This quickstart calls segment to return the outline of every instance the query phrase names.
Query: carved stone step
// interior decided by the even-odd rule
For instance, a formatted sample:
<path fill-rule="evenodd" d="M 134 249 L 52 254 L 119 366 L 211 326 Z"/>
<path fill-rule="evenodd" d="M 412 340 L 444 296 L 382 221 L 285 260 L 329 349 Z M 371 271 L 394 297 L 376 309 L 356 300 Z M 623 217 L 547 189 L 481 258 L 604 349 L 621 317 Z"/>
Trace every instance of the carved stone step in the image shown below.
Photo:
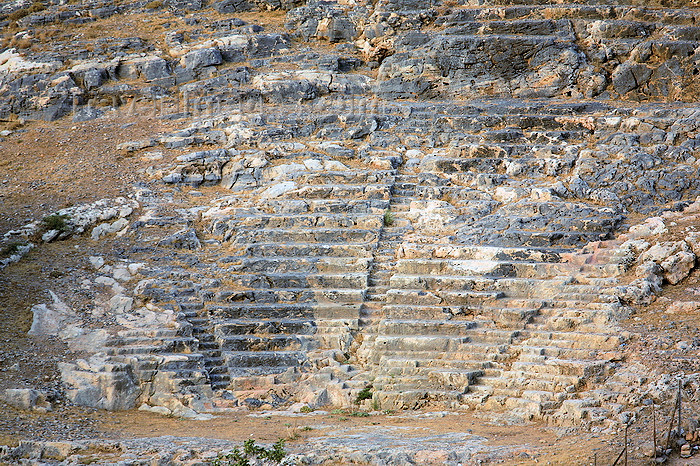
<path fill-rule="evenodd" d="M 371 184 L 363 185 L 341 184 L 319 184 L 317 185 L 310 185 L 304 186 L 287 194 L 290 197 L 296 197 L 302 199 L 383 199 L 388 200 L 390 196 L 388 184 Z"/>
<path fill-rule="evenodd" d="M 266 273 L 270 272 L 283 273 L 295 272 L 312 273 L 333 273 L 362 272 L 367 271 L 373 259 L 367 257 L 354 257 L 306 256 L 295 256 L 251 257 L 243 256 L 239 258 L 227 257 L 224 262 L 231 265 L 227 266 L 228 271 L 244 271 L 248 273 Z"/>
<path fill-rule="evenodd" d="M 467 305 L 471 304 L 492 302 L 504 296 L 501 291 L 461 291 L 445 292 L 437 294 L 418 289 L 389 289 L 386 294 L 386 300 L 387 304 L 404 304 L 427 305 L 437 305 L 445 303 L 451 305 Z"/>
<path fill-rule="evenodd" d="M 221 223 L 215 223 L 212 229 L 212 233 L 225 235 L 225 238 L 230 238 L 235 235 L 237 231 L 244 229 L 285 229 L 334 228 L 355 228 L 364 229 L 381 228 L 383 220 L 382 214 L 373 212 L 368 214 L 363 213 L 339 214 L 318 213 L 302 215 L 273 215 L 267 214 L 234 218 L 226 221 L 225 225 Z"/>
<path fill-rule="evenodd" d="M 230 320 L 213 326 L 216 337 L 221 337 L 233 335 L 260 334 L 286 334 L 309 335 L 314 334 L 317 328 L 315 320 L 309 319 L 300 320 L 282 319 L 270 319 L 266 320 Z"/>
<path fill-rule="evenodd" d="M 594 331 L 603 329 L 610 323 L 610 319 L 601 318 L 595 320 L 588 316 L 552 316 L 548 317 L 538 317 L 526 325 L 525 329 L 551 330 L 558 331 L 575 330 L 581 332 L 589 329 Z"/>
<path fill-rule="evenodd" d="M 469 335 L 468 331 L 478 325 L 476 322 L 468 321 L 421 320 L 408 320 L 384 319 L 378 325 L 377 333 L 384 335 Z"/>
<path fill-rule="evenodd" d="M 361 170 L 348 168 L 342 171 L 335 170 L 331 171 L 317 172 L 310 173 L 302 171 L 297 171 L 289 173 L 285 177 L 296 182 L 300 185 L 307 184 L 311 185 L 322 184 L 354 184 L 358 185 L 371 184 L 390 184 L 394 181 L 395 175 L 394 170 Z"/>
<path fill-rule="evenodd" d="M 477 384 L 481 386 L 493 388 L 493 392 L 502 393 L 503 389 L 518 390 L 537 390 L 548 391 L 554 393 L 565 393 L 568 387 L 577 388 L 582 383 L 584 379 L 578 376 L 574 376 L 554 374 L 534 374 L 523 371 L 502 371 L 498 376 L 485 376 L 479 377 Z M 474 385 L 471 389 L 475 389 Z"/>
<path fill-rule="evenodd" d="M 472 290 L 476 292 L 490 291 L 495 292 L 502 292 L 510 296 L 540 296 L 545 292 L 559 292 L 563 284 L 568 282 L 568 277 L 558 277 L 547 279 L 543 279 L 520 277 L 494 277 L 475 275 L 412 275 L 408 275 L 396 273 L 390 278 L 390 286 L 397 290 L 424 290 L 432 292 L 439 296 L 446 296 L 459 290 Z M 590 288 L 568 286 L 565 291 L 573 293 L 581 289 L 589 292 Z"/>
<path fill-rule="evenodd" d="M 573 376 L 588 377 L 601 374 L 604 370 L 605 362 L 601 362 L 586 360 L 576 360 L 549 358 L 533 362 L 514 361 L 511 367 L 513 371 L 520 371 L 535 375 L 544 374 Z"/>
<path fill-rule="evenodd" d="M 264 242 L 283 243 L 303 243 L 340 244 L 363 244 L 372 242 L 378 240 L 378 232 L 373 230 L 361 229 L 327 228 L 279 229 L 271 229 L 267 228 L 250 230 L 238 229 L 232 240 L 234 244 L 241 245 Z"/>
<path fill-rule="evenodd" d="M 454 322 L 461 322 L 465 321 L 478 320 L 484 323 L 489 320 L 504 324 L 511 323 L 518 323 L 521 316 L 525 321 L 528 316 L 537 311 L 525 308 L 510 309 L 497 306 L 486 307 L 479 304 L 467 305 L 432 305 L 388 304 L 382 307 L 387 318 L 402 320 L 413 318 L 417 318 L 431 320 L 444 320 Z"/>
<path fill-rule="evenodd" d="M 540 401 L 542 397 L 540 393 L 533 393 L 534 400 L 529 398 L 491 395 L 482 407 L 484 409 L 507 412 L 512 415 L 520 417 L 524 420 L 529 420 L 535 418 L 540 418 L 548 412 L 558 408 L 562 403 L 558 401 Z"/>
<path fill-rule="evenodd" d="M 549 346 L 567 348 L 596 348 L 600 350 L 616 350 L 624 340 L 621 336 L 614 334 L 610 334 L 587 332 L 567 332 L 527 329 L 520 332 L 520 343 L 532 346 Z"/>
<path fill-rule="evenodd" d="M 404 335 L 398 336 L 380 335 L 375 339 L 375 344 L 378 352 L 392 351 L 390 352 L 405 351 L 409 352 L 416 351 L 422 351 L 449 352 L 458 351 L 461 344 L 470 341 L 468 337 L 435 335 L 428 336 L 420 335 Z"/>
<path fill-rule="evenodd" d="M 324 303 L 335 302 L 344 303 L 361 302 L 366 298 L 364 289 L 342 288 L 336 289 L 312 288 L 312 283 L 308 287 L 299 287 L 299 277 L 295 275 L 280 276 L 276 274 L 273 279 L 266 283 L 273 285 L 288 284 L 290 288 L 262 288 L 237 291 L 224 291 L 215 293 L 211 301 L 225 305 L 231 303 L 299 303 Z M 264 283 L 272 275 L 263 275 L 256 278 L 247 277 L 241 282 L 256 284 Z M 322 280 L 330 280 L 340 276 L 343 281 L 346 277 L 342 275 L 336 275 L 331 279 L 326 275 Z M 311 276 L 309 281 L 313 282 L 318 281 L 318 276 Z M 363 282 L 358 282 L 363 286 Z"/>
<path fill-rule="evenodd" d="M 595 359 L 598 352 L 596 349 L 588 348 L 572 348 L 550 347 L 541 347 L 526 345 L 520 345 L 511 349 L 511 353 L 520 352 L 518 359 L 520 361 L 525 361 L 538 362 L 545 361 L 549 359 L 557 360 L 561 359 L 584 360 L 591 360 Z"/>
<path fill-rule="evenodd" d="M 282 242 L 270 243 L 269 239 L 253 244 L 246 244 L 240 245 L 241 249 L 241 253 L 251 257 L 294 257 L 305 256 L 309 257 L 324 256 L 359 258 L 371 258 L 373 246 L 371 243 L 357 244 L 353 244 L 333 242 L 327 243 L 309 242 L 310 238 L 306 238 L 306 240 L 293 243 Z"/>
<path fill-rule="evenodd" d="M 106 352 L 108 355 L 147 354 L 170 353 L 186 352 L 187 353 L 196 352 L 198 347 L 198 340 L 191 337 L 180 337 L 161 340 L 152 340 L 148 339 L 140 340 L 135 343 L 121 342 L 126 344 L 120 344 L 119 340 L 113 340 L 111 345 L 107 348 Z"/>
<path fill-rule="evenodd" d="M 307 351 L 317 348 L 318 344 L 316 340 L 307 336 L 301 335 L 274 335 L 266 337 L 247 335 L 226 335 L 218 338 L 220 346 L 225 355 L 229 351 L 263 351 L 267 352 L 272 351 Z"/>
<path fill-rule="evenodd" d="M 549 278 L 564 275 L 569 275 L 578 272 L 578 267 L 562 263 L 488 260 L 458 259 L 404 259 L 396 261 L 396 274 L 408 275 L 437 276 L 467 276 L 480 275 L 490 277 Z"/>
<path fill-rule="evenodd" d="M 210 315 L 220 318 L 231 319 L 248 319 L 263 318 L 282 319 L 287 318 L 291 319 L 336 318 L 358 318 L 361 304 L 357 303 L 343 304 L 328 304 L 312 303 L 290 304 L 281 303 L 263 304 L 256 304 L 220 305 L 208 305 L 207 309 Z"/>
<path fill-rule="evenodd" d="M 375 355 L 379 357 L 380 365 L 379 369 L 394 367 L 426 367 L 449 368 L 481 370 L 486 369 L 496 369 L 495 364 L 511 358 L 506 351 L 508 345 L 500 344 L 466 342 L 461 345 L 462 351 L 455 352 L 443 355 L 428 351 L 413 351 L 408 353 L 399 351 L 383 351 Z"/>
<path fill-rule="evenodd" d="M 447 408 L 458 408 L 461 404 L 458 399 L 463 393 L 459 390 L 417 389 L 414 390 L 408 389 L 402 391 L 384 390 L 378 391 L 375 395 L 379 409 L 402 409 L 414 410 L 424 408 L 436 403 Z"/>
<path fill-rule="evenodd" d="M 574 246 L 606 239 L 610 233 L 605 231 L 577 232 L 563 230 L 559 231 L 534 231 L 515 229 L 510 229 L 504 231 L 499 234 L 498 242 L 502 244 L 508 243 L 513 244 L 520 244 L 526 246 L 538 247 L 559 246 Z"/>
<path fill-rule="evenodd" d="M 406 242 L 402 244 L 400 259 L 433 259 L 460 260 L 511 261 L 538 262 L 549 262 L 556 263 L 561 262 L 561 254 L 566 253 L 568 249 L 544 248 L 505 247 L 444 244 L 435 244 L 431 242 L 427 244 Z"/>
<path fill-rule="evenodd" d="M 308 274 L 296 272 L 288 273 L 270 273 L 250 274 L 232 275 L 226 278 L 230 285 L 235 287 L 260 289 L 264 290 L 268 288 L 303 289 L 327 288 L 332 289 L 337 288 L 341 289 L 348 288 L 359 290 L 367 289 L 367 273 L 362 272 L 333 274 L 329 273 L 323 274 Z"/>
<path fill-rule="evenodd" d="M 255 352 L 243 351 L 223 351 L 222 356 L 232 376 L 243 375 L 255 375 L 280 373 L 290 367 L 298 367 L 307 359 L 305 353 L 301 351 L 259 351 Z"/>
<path fill-rule="evenodd" d="M 254 209 L 248 208 L 237 208 L 234 204 L 224 203 L 221 207 L 226 209 L 227 213 L 234 217 L 241 217 L 262 214 L 283 216 L 284 215 L 312 215 L 330 214 L 351 215 L 374 214 L 381 216 L 389 205 L 389 201 L 385 199 L 355 199 L 351 198 L 341 199 L 308 199 L 303 201 L 296 199 L 259 199 Z"/>
<path fill-rule="evenodd" d="M 227 374 L 210 374 L 210 382 L 213 390 L 221 390 L 226 389 L 230 386 L 231 380 L 230 376 Z"/>

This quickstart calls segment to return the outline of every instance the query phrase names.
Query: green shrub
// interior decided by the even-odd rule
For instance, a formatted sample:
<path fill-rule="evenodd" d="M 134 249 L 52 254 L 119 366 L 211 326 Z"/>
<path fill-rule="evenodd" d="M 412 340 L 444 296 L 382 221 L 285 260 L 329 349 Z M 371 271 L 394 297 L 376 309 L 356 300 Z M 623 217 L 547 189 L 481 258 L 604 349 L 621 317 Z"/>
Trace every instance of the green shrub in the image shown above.
<path fill-rule="evenodd" d="M 238 448 L 234 448 L 232 451 L 224 455 L 219 455 L 212 463 L 213 466 L 250 466 L 250 459 L 266 460 L 278 465 L 285 458 L 287 454 L 284 448 L 285 439 L 280 439 L 272 445 L 269 449 L 255 444 L 255 440 L 249 439 L 244 442 L 242 451 Z"/>
<path fill-rule="evenodd" d="M 9 257 L 13 255 L 18 252 L 20 248 L 26 245 L 26 243 L 17 242 L 13 242 L 4 246 L 0 251 L 0 257 Z"/>
<path fill-rule="evenodd" d="M 371 386 L 367 386 L 361 390 L 358 394 L 355 400 L 355 404 L 360 404 L 362 400 L 371 399 L 372 397 Z"/>
<path fill-rule="evenodd" d="M 308 406 L 302 406 L 299 411 L 302 413 L 310 413 L 314 411 L 314 409 Z"/>
<path fill-rule="evenodd" d="M 394 223 L 395 219 L 394 215 L 391 211 L 390 209 L 386 209 L 384 213 L 384 216 L 383 220 L 384 226 L 392 226 Z"/>
<path fill-rule="evenodd" d="M 234 448 L 231 452 L 225 455 L 221 455 L 212 462 L 212 466 L 250 466 L 249 460 L 242 454 L 238 448 Z"/>
<path fill-rule="evenodd" d="M 70 230 L 67 221 L 70 216 L 63 214 L 52 214 L 43 218 L 41 222 L 41 226 L 44 231 L 57 230 L 63 232 Z"/>

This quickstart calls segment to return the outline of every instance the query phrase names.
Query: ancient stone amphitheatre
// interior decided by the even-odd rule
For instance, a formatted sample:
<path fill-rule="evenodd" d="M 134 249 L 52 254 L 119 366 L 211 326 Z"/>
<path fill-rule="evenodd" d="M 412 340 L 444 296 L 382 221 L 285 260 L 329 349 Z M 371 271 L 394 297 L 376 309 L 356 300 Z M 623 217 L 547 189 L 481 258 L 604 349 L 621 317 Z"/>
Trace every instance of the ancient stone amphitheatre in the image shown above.
<path fill-rule="evenodd" d="M 266 0 L 6 0 L 0 4 L 0 385 L 0 463 L 237 464 L 231 450 L 251 438 L 269 450 L 246 450 L 265 456 L 278 438 L 286 439 L 287 464 L 613 464 L 629 431 L 628 463 L 649 464 L 653 457 L 653 415 L 660 445 L 665 445 L 680 384 L 682 441 L 671 435 L 670 463 L 678 460 L 680 442 L 696 445 L 700 397 L 700 281 L 696 267 L 700 243 L 700 6 L 695 1 L 381 0 L 296 1 Z"/>

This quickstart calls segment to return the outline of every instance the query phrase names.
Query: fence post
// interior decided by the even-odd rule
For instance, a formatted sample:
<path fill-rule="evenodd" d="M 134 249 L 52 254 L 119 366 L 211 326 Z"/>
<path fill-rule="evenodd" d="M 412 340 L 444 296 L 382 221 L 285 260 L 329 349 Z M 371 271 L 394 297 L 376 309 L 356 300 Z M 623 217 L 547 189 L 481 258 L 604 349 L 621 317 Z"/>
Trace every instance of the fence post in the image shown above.
<path fill-rule="evenodd" d="M 624 447 L 625 457 L 625 466 L 628 466 L 628 431 L 629 423 L 626 423 L 625 428 L 625 443 Z"/>
<path fill-rule="evenodd" d="M 678 383 L 678 425 L 677 432 L 678 438 L 681 438 L 682 434 L 681 421 L 681 416 L 682 410 L 681 412 L 682 400 L 681 385 L 681 381 L 679 378 Z"/>
<path fill-rule="evenodd" d="M 653 400 L 653 398 L 651 406 L 652 408 L 653 431 L 653 459 L 656 460 L 657 456 L 657 436 L 656 429 L 655 408 Z"/>
<path fill-rule="evenodd" d="M 673 426 L 675 421 L 676 409 L 676 408 L 678 404 L 678 397 L 674 403 L 674 407 L 672 411 L 672 415 L 668 431 L 666 445 L 666 449 L 667 449 L 671 447 L 671 434 L 673 430 Z"/>

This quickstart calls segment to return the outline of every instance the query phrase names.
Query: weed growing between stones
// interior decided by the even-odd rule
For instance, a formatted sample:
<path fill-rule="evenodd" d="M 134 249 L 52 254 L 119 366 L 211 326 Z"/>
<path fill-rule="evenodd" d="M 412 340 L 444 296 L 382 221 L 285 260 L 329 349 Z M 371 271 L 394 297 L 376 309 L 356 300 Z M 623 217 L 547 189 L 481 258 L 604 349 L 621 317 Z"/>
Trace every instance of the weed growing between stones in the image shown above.
<path fill-rule="evenodd" d="M 0 251 L 0 258 L 4 258 L 9 257 L 15 254 L 19 251 L 21 247 L 26 246 L 26 243 L 18 242 L 13 242 L 4 246 Z"/>
<path fill-rule="evenodd" d="M 219 455 L 216 459 L 211 462 L 212 466 L 250 466 L 252 460 L 261 460 L 267 462 L 264 464 L 281 464 L 287 454 L 284 449 L 285 439 L 280 439 L 272 445 L 269 449 L 255 444 L 255 440 L 249 439 L 243 443 L 242 451 L 238 448 L 234 448 L 230 453 Z"/>
<path fill-rule="evenodd" d="M 370 399 L 372 398 L 371 386 L 366 386 L 368 387 L 363 388 L 358 394 L 355 400 L 355 404 L 359 405 L 363 400 Z"/>
<path fill-rule="evenodd" d="M 384 226 L 388 227 L 393 225 L 395 220 L 394 214 L 392 213 L 390 209 L 386 209 L 384 213 L 384 216 L 383 220 Z"/>
<path fill-rule="evenodd" d="M 41 226 L 44 231 L 56 230 L 60 232 L 64 232 L 68 231 L 69 227 L 67 221 L 69 220 L 69 216 L 64 214 L 52 214 L 43 218 L 41 222 Z"/>

